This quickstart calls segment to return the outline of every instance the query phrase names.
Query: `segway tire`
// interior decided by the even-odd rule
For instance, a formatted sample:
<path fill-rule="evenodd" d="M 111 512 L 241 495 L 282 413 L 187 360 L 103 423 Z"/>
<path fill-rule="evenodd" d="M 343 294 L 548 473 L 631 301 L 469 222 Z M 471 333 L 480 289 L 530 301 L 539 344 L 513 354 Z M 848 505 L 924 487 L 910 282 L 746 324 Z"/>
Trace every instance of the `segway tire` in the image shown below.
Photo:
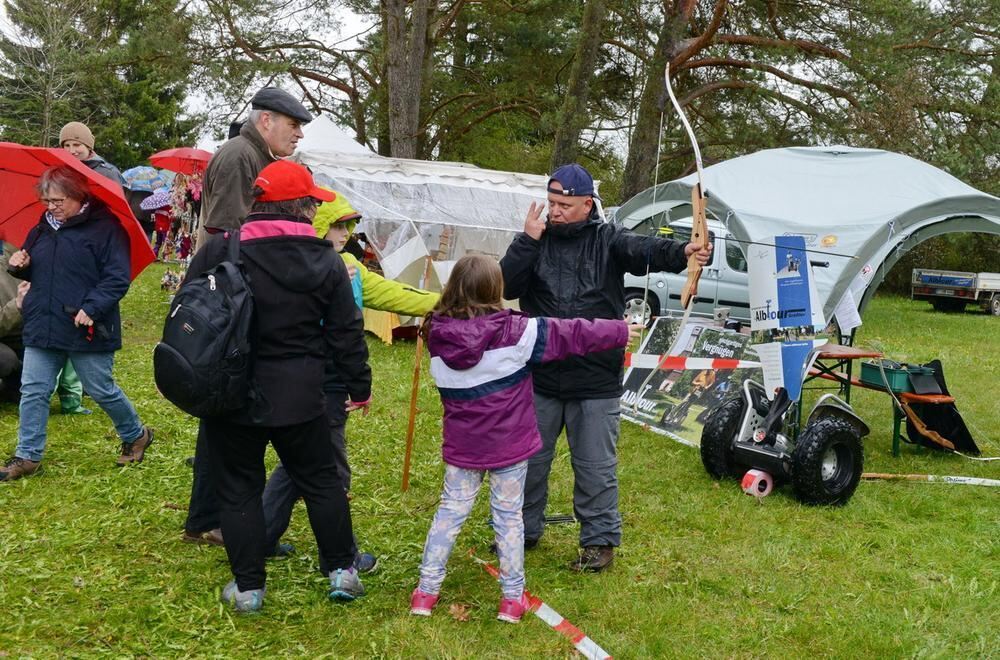
<path fill-rule="evenodd" d="M 703 464 L 709 475 L 716 479 L 734 478 L 739 479 L 746 470 L 736 464 L 733 449 L 733 442 L 737 433 L 745 411 L 745 401 L 741 396 L 725 400 L 709 418 L 703 429 L 700 445 L 700 453 Z"/>
<path fill-rule="evenodd" d="M 863 449 L 861 438 L 853 426 L 846 420 L 836 417 L 824 417 L 807 426 L 800 436 L 792 454 L 791 479 L 794 495 L 805 504 L 841 506 L 848 502 L 859 484 L 863 468 Z"/>

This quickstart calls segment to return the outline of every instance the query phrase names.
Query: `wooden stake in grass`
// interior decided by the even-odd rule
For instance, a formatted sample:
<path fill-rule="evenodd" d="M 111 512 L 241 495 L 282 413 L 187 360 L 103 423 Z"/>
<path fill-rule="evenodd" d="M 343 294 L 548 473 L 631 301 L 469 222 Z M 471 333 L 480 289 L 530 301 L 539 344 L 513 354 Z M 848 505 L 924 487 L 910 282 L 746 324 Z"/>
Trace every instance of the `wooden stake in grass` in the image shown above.
<path fill-rule="evenodd" d="M 862 473 L 862 479 L 869 480 L 892 480 L 938 482 L 956 484 L 1000 487 L 1000 480 L 959 476 L 951 476 L 907 474 L 867 473 Z"/>
<path fill-rule="evenodd" d="M 407 430 L 401 491 L 406 492 L 409 486 L 409 475 L 414 435 L 417 400 L 419 391 L 419 381 L 422 361 L 423 343 L 423 337 L 418 333 L 416 343 L 414 372 L 412 382 L 410 403 Z M 429 278 L 432 265 L 431 257 L 427 255 L 422 285 L 425 286 Z"/>
<path fill-rule="evenodd" d="M 409 485 L 409 475 L 415 425 L 416 407 L 419 388 L 419 382 L 422 357 L 423 341 L 422 337 L 418 334 L 415 355 L 415 363 L 412 383 L 408 422 L 407 429 L 402 481 L 402 491 L 407 492 Z"/>

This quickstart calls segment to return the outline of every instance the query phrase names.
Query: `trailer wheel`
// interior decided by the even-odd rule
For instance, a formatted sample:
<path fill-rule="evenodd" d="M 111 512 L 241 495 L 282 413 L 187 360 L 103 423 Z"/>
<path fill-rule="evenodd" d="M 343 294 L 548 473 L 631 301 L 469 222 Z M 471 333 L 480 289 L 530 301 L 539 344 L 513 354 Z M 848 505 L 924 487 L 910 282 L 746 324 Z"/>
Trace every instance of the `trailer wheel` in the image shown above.
<path fill-rule="evenodd" d="M 792 453 L 792 484 L 795 495 L 803 503 L 821 505 L 843 505 L 851 498 L 860 480 L 863 467 L 863 448 L 860 435 L 848 421 L 838 417 L 822 417 L 805 428 Z"/>
<path fill-rule="evenodd" d="M 742 396 L 726 400 L 717 408 L 704 426 L 700 444 L 700 453 L 703 464 L 709 475 L 716 479 L 732 478 L 739 479 L 745 471 L 736 465 L 733 449 L 733 442 L 738 431 L 745 411 L 745 402 Z"/>
<path fill-rule="evenodd" d="M 937 298 L 930 301 L 935 311 L 948 313 L 953 312 L 959 312 L 964 310 L 966 303 L 962 300 L 943 298 Z"/>
<path fill-rule="evenodd" d="M 992 315 L 996 316 L 1000 316 L 1000 294 L 995 294 L 992 299 L 990 303 L 990 311 Z"/>

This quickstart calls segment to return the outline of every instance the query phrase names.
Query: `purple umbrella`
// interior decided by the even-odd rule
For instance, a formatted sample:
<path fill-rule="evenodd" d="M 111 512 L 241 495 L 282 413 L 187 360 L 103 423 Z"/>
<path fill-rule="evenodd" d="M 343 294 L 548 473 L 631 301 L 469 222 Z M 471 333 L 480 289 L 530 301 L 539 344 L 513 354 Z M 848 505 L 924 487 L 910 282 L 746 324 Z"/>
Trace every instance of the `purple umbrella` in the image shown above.
<path fill-rule="evenodd" d="M 171 205 L 171 197 L 169 188 L 160 188 L 140 203 L 140 208 L 149 211 L 166 207 Z"/>

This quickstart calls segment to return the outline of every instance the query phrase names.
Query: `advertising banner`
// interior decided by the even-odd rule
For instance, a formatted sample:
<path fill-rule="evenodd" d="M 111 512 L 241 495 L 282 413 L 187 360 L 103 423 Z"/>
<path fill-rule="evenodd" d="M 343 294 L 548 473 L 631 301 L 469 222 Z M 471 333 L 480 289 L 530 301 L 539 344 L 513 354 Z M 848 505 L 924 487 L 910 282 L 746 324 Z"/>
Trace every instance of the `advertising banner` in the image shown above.
<path fill-rule="evenodd" d="M 681 319 L 661 317 L 656 322 L 637 353 L 628 357 L 621 404 L 622 416 L 651 430 L 692 446 L 698 446 L 704 424 L 716 407 L 748 377 L 760 381 L 761 376 L 756 355 L 750 347 L 750 336 L 714 326 L 709 319 L 693 319 L 681 328 Z"/>

